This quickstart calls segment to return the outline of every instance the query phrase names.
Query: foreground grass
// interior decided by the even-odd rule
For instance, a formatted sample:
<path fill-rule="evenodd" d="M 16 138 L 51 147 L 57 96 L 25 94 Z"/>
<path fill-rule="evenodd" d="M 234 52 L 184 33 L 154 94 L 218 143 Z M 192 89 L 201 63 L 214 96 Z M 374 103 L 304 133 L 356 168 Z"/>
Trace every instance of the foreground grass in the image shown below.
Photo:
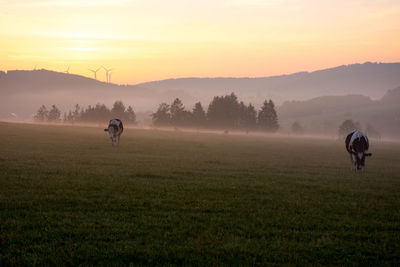
<path fill-rule="evenodd" d="M 400 145 L 391 143 L 371 143 L 372 157 L 367 159 L 367 171 L 363 174 L 350 172 L 349 159 L 341 142 L 321 140 L 166 132 L 127 129 L 123 134 L 121 147 L 113 148 L 101 128 L 48 126 L 0 123 L 0 265 L 106 265 L 123 265 L 132 263 L 136 265 L 310 265 L 397 265 L 400 261 Z"/>

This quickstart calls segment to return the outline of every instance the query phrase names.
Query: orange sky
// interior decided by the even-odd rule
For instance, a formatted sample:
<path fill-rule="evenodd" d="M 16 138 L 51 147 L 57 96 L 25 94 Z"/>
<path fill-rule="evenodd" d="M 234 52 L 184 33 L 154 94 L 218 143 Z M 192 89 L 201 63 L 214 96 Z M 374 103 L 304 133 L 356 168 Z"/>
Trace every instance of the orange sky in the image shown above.
<path fill-rule="evenodd" d="M 102 65 L 114 69 L 111 80 L 117 83 L 134 83 L 176 77 L 265 76 L 302 71 L 309 71 L 339 65 L 369 61 L 390 62 L 400 62 L 400 1 L 394 0 L 268 0 L 204 0 L 200 1 L 178 0 L 96 0 L 0 0 L 0 70 L 44 68 L 64 72 L 70 65 L 70 73 L 93 77 L 89 69 L 94 69 Z M 102 69 L 98 74 L 98 79 L 105 80 L 105 74 Z"/>

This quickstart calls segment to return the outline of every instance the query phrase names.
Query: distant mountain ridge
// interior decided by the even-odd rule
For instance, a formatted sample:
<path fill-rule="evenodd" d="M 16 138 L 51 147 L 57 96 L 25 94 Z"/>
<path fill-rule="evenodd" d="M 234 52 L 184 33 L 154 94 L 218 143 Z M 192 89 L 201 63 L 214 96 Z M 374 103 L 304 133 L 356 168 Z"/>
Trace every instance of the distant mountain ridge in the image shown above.
<path fill-rule="evenodd" d="M 294 100 L 301 101 L 323 96 L 364 95 L 359 100 L 369 104 L 366 98 L 380 99 L 388 89 L 398 87 L 400 83 L 400 63 L 368 63 L 345 65 L 312 72 L 300 72 L 286 75 L 252 78 L 190 78 L 172 79 L 143 83 L 135 85 L 120 85 L 103 82 L 77 75 L 45 70 L 16 70 L 4 72 L 0 72 L 0 118 L 6 118 L 12 113 L 17 114 L 19 118 L 31 118 L 41 104 L 49 105 L 56 104 L 62 111 L 72 109 L 74 104 L 78 104 L 82 106 L 93 105 L 97 103 L 104 103 L 110 107 L 115 100 L 121 100 L 127 105 L 132 105 L 135 111 L 142 112 L 153 112 L 161 102 L 171 103 L 175 97 L 179 97 L 187 109 L 191 109 L 195 102 L 201 101 L 206 108 L 214 96 L 235 93 L 239 99 L 247 103 L 251 103 L 258 108 L 265 99 L 272 99 L 279 107 L 286 101 Z M 393 96 L 388 96 L 381 101 L 393 102 Z"/>
<path fill-rule="evenodd" d="M 141 87 L 165 91 L 169 90 L 184 91 L 200 98 L 204 95 L 212 94 L 216 95 L 234 92 L 241 98 L 260 106 L 260 101 L 265 98 L 271 98 L 279 104 L 288 100 L 305 100 L 314 97 L 328 95 L 336 95 L 359 94 L 365 95 L 375 99 L 381 98 L 388 88 L 394 88 L 400 85 L 400 63 L 374 63 L 368 62 L 363 64 L 357 64 L 345 65 L 327 69 L 310 72 L 300 72 L 292 74 L 276 76 L 253 78 L 191 78 L 171 79 L 137 84 Z"/>

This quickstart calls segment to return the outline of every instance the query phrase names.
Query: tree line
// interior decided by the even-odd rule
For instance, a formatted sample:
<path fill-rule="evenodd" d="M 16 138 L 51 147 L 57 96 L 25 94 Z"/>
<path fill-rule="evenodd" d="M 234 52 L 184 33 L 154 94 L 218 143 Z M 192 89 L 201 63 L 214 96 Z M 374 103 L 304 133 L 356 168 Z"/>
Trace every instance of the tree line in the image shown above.
<path fill-rule="evenodd" d="M 348 119 L 346 120 L 345 120 L 339 125 L 338 130 L 338 140 L 342 139 L 344 140 L 347 136 L 348 134 L 355 130 L 361 130 L 370 138 L 377 139 L 381 139 L 381 135 L 377 129 L 371 124 L 368 121 L 364 126 L 359 122 Z M 299 122 L 295 121 L 290 127 L 290 131 L 292 134 L 301 135 L 305 133 L 305 129 Z"/>
<path fill-rule="evenodd" d="M 372 125 L 368 123 L 366 124 L 364 130 L 363 128 L 359 122 L 351 120 L 345 120 L 339 127 L 338 133 L 339 139 L 345 139 L 348 134 L 353 131 L 357 129 L 362 129 L 369 138 L 380 139 L 381 139 L 381 135 Z"/>
<path fill-rule="evenodd" d="M 75 105 L 75 109 L 64 113 L 61 119 L 61 111 L 56 105 L 52 105 L 50 110 L 44 104 L 39 108 L 34 116 L 34 120 L 37 122 L 53 122 L 76 123 L 103 123 L 108 120 L 114 118 L 120 118 L 127 125 L 131 124 L 136 124 L 136 114 L 131 106 L 126 107 L 122 101 L 115 101 L 115 102 L 110 110 L 106 105 L 97 103 L 94 107 L 90 105 L 85 108 L 81 107 L 77 104 Z"/>
<path fill-rule="evenodd" d="M 190 127 L 201 128 L 209 128 L 229 130 L 261 130 L 271 132 L 275 132 L 279 129 L 278 118 L 273 100 L 265 100 L 260 110 L 256 111 L 255 107 L 251 104 L 247 105 L 240 101 L 233 92 L 229 95 L 221 96 L 215 96 L 208 107 L 206 112 L 201 103 L 197 102 L 192 110 L 187 110 L 180 99 L 176 98 L 171 104 L 161 103 L 156 112 L 152 114 L 152 121 L 155 126 Z"/>
<path fill-rule="evenodd" d="M 177 97 L 171 104 L 161 103 L 156 112 L 151 115 L 154 126 L 169 127 L 180 127 L 205 128 L 229 130 L 240 130 L 251 131 L 258 130 L 270 132 L 275 132 L 279 129 L 278 118 L 273 100 L 265 100 L 261 108 L 257 111 L 251 103 L 247 105 L 240 101 L 234 93 L 223 96 L 215 96 L 205 111 L 200 101 L 194 105 L 193 110 L 187 110 L 181 100 Z M 74 110 L 62 113 L 56 105 L 52 105 L 49 110 L 45 105 L 40 106 L 33 118 L 35 122 L 76 123 L 95 123 L 102 124 L 112 118 L 119 118 L 127 125 L 136 125 L 136 115 L 131 105 L 126 108 L 122 101 L 115 101 L 111 109 L 103 104 L 90 105 L 85 108 L 81 107 L 77 103 L 74 107 Z M 355 122 L 351 120 L 345 120 L 339 127 L 338 134 L 339 138 L 343 139 L 353 130 L 362 128 L 359 122 Z M 364 130 L 367 135 L 372 138 L 380 139 L 381 135 L 371 124 L 367 123 Z M 306 131 L 301 124 L 296 121 L 291 125 L 290 131 L 294 134 L 302 135 Z"/>

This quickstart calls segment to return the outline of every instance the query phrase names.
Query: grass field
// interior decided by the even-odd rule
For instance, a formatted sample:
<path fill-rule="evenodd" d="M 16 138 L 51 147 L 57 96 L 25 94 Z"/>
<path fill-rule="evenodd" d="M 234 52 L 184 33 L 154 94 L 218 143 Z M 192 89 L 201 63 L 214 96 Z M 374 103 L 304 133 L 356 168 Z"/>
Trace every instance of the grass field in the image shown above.
<path fill-rule="evenodd" d="M 342 142 L 332 140 L 193 133 L 126 129 L 121 139 L 121 146 L 115 148 L 101 128 L 0 123 L 0 265 L 145 265 L 376 265 L 398 266 L 400 262 L 400 145 L 395 143 L 372 143 L 370 151 L 374 155 L 367 159 L 366 173 L 351 173 L 349 158 Z"/>

